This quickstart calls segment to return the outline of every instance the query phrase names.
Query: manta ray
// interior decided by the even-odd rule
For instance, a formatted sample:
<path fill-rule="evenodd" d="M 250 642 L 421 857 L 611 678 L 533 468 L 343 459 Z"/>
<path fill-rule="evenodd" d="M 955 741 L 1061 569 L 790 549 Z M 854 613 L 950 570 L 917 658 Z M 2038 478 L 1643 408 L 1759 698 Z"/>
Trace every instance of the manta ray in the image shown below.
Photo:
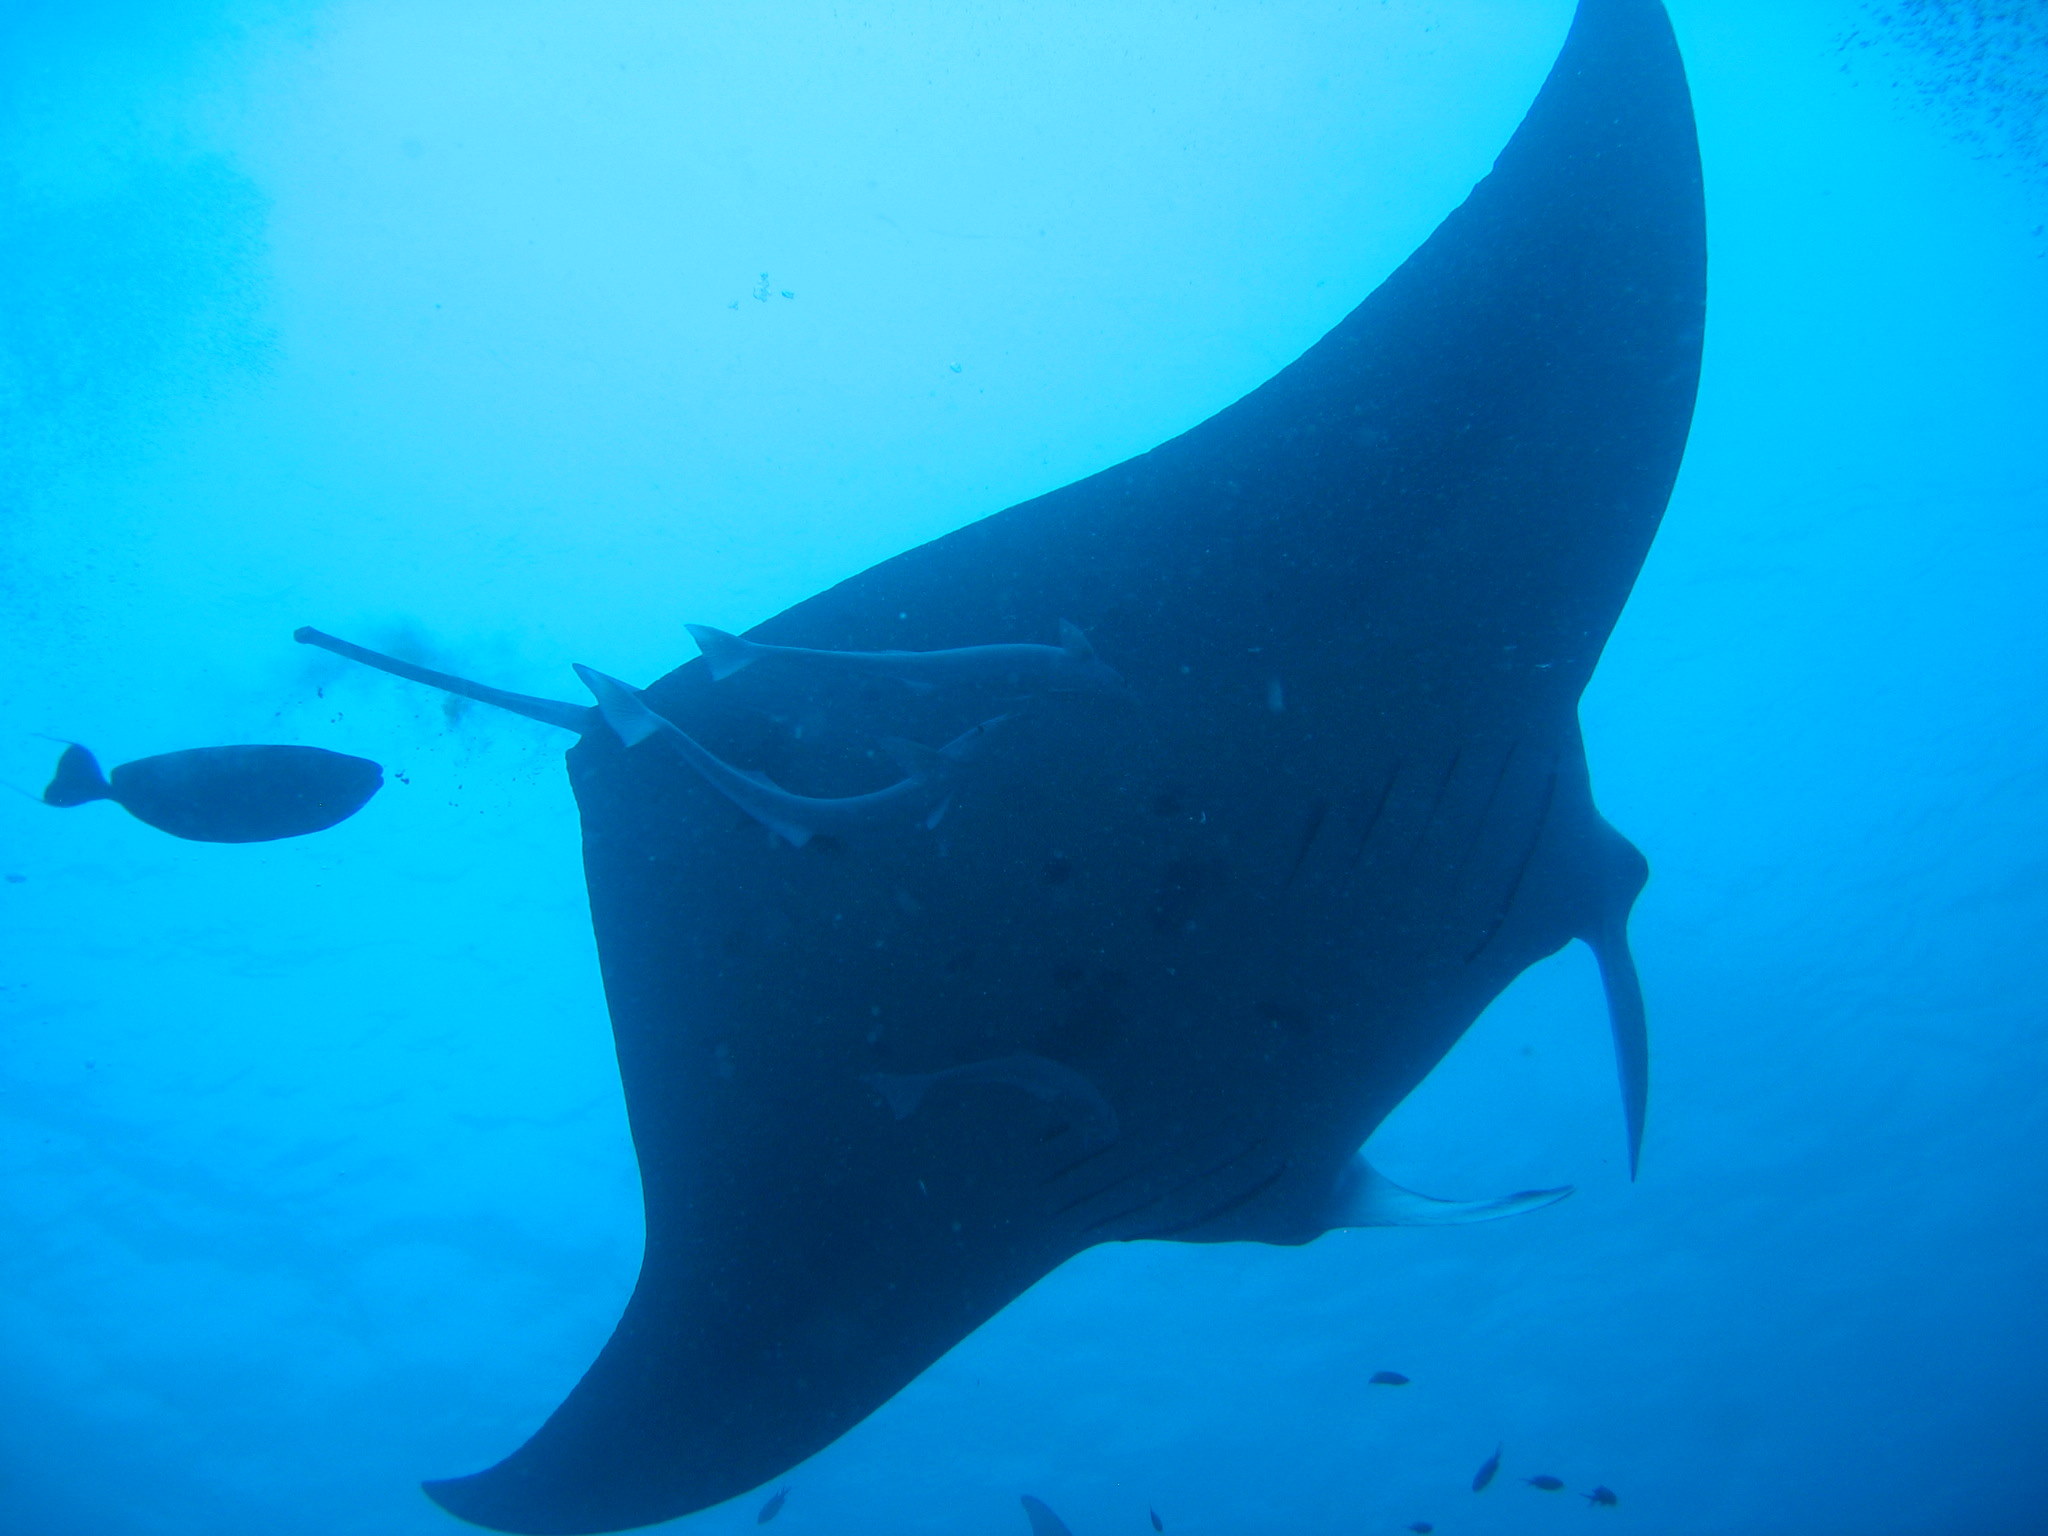
<path fill-rule="evenodd" d="M 1402 1191 L 1361 1161 L 1360 1146 L 1516 976 L 1575 939 L 1590 944 L 1605 977 L 1633 1173 L 1648 1091 L 1643 1009 L 1625 930 L 1647 863 L 1594 809 L 1576 706 L 1656 531 L 1680 464 L 1696 392 L 1705 306 L 1704 222 L 1696 135 L 1679 52 L 1658 0 L 1584 0 L 1553 72 L 1492 171 L 1395 274 L 1292 365 L 1236 403 L 1156 449 L 887 560 L 736 637 L 702 629 L 704 655 L 641 688 L 586 669 L 595 705 L 513 695 L 301 631 L 301 639 L 576 731 L 566 762 L 580 815 L 592 918 L 645 1200 L 645 1253 L 635 1292 L 596 1363 L 532 1437 L 491 1469 L 425 1486 L 463 1520 L 533 1536 L 613 1531 L 679 1517 L 762 1485 L 843 1435 L 1019 1294 L 1092 1244 L 1141 1240 L 1302 1244 L 1337 1226 L 1475 1219 L 1546 1203 L 1557 1189 L 1464 1206 Z"/>

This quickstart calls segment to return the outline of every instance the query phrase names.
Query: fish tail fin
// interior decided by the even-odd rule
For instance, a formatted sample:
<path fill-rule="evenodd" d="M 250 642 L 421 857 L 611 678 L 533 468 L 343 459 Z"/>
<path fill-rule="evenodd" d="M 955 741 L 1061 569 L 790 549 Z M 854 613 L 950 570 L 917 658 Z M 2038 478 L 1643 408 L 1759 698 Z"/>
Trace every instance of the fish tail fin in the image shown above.
<path fill-rule="evenodd" d="M 788 819 L 778 818 L 762 822 L 773 836 L 780 837 L 794 848 L 805 848 L 816 835 L 814 829 Z"/>
<path fill-rule="evenodd" d="M 984 721 L 937 749 L 917 742 L 895 737 L 883 738 L 877 745 L 913 778 L 935 781 L 945 777 L 950 770 L 973 760 L 980 753 L 990 732 L 1010 717 L 1003 714 Z"/>
<path fill-rule="evenodd" d="M 756 659 L 757 647 L 752 643 L 730 633 L 710 626 L 691 624 L 684 626 L 698 646 L 714 681 L 723 681 L 748 666 Z"/>
<path fill-rule="evenodd" d="M 933 779 L 944 769 L 945 761 L 942 751 L 904 738 L 888 737 L 878 742 L 878 746 L 912 778 Z"/>
<path fill-rule="evenodd" d="M 882 1073 L 865 1074 L 861 1079 L 862 1083 L 880 1094 L 886 1102 L 895 1120 L 901 1121 L 913 1114 L 921 1104 L 931 1081 L 929 1076 Z"/>
<path fill-rule="evenodd" d="M 74 743 L 69 745 L 61 757 L 52 779 L 42 794 L 43 802 L 49 806 L 67 808 L 98 800 L 112 798 L 112 789 L 91 752 L 83 746 Z"/>
<path fill-rule="evenodd" d="M 1058 629 L 1061 648 L 1072 658 L 1078 661 L 1093 660 L 1097 655 L 1085 632 L 1069 620 L 1061 618 Z"/>
<path fill-rule="evenodd" d="M 628 748 L 636 746 L 661 730 L 667 723 L 646 705 L 637 691 L 615 678 L 578 664 L 573 668 L 596 699 L 599 710 L 606 722 Z"/>
<path fill-rule="evenodd" d="M 1638 1176 L 1649 1084 L 1649 1048 L 1644 998 L 1628 939 L 1628 923 L 1634 902 L 1648 880 L 1648 863 L 1639 850 L 1602 821 L 1599 826 L 1609 859 L 1591 920 L 1579 937 L 1592 949 L 1599 967 L 1606 996 L 1623 1100 L 1631 1180 Z"/>

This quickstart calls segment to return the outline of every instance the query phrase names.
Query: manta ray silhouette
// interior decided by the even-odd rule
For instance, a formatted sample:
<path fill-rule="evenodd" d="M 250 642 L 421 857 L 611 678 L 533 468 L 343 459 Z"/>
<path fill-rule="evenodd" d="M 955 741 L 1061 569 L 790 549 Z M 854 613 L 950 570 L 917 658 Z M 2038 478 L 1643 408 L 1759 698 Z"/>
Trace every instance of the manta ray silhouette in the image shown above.
<path fill-rule="evenodd" d="M 1647 866 L 1593 809 L 1576 704 L 1648 549 L 1679 467 L 1698 381 L 1705 285 L 1702 197 L 1690 101 L 1670 25 L 1656 0 L 1584 0 L 1556 68 L 1493 171 L 1404 267 L 1299 360 L 1246 398 L 1154 451 L 886 561 L 752 630 L 757 645 L 877 654 L 1087 641 L 1121 686 L 1005 696 L 1004 668 L 923 688 L 897 686 L 870 667 L 750 666 L 719 679 L 698 659 L 638 694 L 586 673 L 631 729 L 621 736 L 592 708 L 509 695 L 304 633 L 301 637 L 584 733 L 567 757 L 582 824 L 591 908 L 646 1204 L 645 1262 L 618 1330 L 566 1402 L 500 1465 L 426 1489 L 462 1519 L 514 1533 L 600 1533 L 680 1516 L 757 1487 L 838 1438 L 1031 1284 L 1093 1243 L 1141 1239 L 1305 1243 L 1335 1225 L 1485 1216 L 1544 1202 L 1557 1190 L 1464 1209 L 1407 1195 L 1358 1161 L 1359 1146 L 1515 976 L 1575 938 L 1593 946 L 1607 980 L 1633 1166 L 1647 1091 L 1643 1015 L 1624 928 Z M 878 742 L 951 743 L 1001 709 L 1009 718 L 928 815 L 799 841 L 762 830 L 805 797 L 859 797 L 905 782 Z"/>

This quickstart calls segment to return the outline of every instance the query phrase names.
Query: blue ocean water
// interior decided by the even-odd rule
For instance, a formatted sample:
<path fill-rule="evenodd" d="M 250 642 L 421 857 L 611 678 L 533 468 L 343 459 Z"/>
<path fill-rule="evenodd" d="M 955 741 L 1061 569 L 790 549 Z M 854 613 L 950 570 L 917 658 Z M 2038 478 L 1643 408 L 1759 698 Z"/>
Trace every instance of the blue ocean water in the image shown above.
<path fill-rule="evenodd" d="M 1483 174 L 1548 70 L 1571 14 L 1566 0 L 1167 5 L 203 1 L 12 4 L 0 9 L 0 779 L 0 1083 L 0 1532 L 25 1536 L 400 1536 L 461 1530 L 416 1485 L 494 1462 L 552 1410 L 611 1330 L 639 1259 L 637 1195 L 556 730 L 367 673 L 289 642 L 308 623 L 512 688 L 575 698 L 571 660 L 646 680 L 691 655 L 685 621 L 742 628 L 883 557 L 1155 445 L 1270 377 L 1371 291 Z M 1673 0 L 1701 122 L 1713 262 L 1706 369 L 1690 453 L 1662 533 L 1584 706 L 1597 793 L 1654 868 L 1633 928 L 1651 1011 L 1657 1082 L 1642 1179 L 1629 1184 L 1597 978 L 1576 947 L 1524 976 L 1373 1141 L 1374 1160 L 1400 1180 L 1455 1195 L 1574 1182 L 1562 1207 L 1484 1228 L 1336 1233 L 1305 1249 L 1138 1244 L 1093 1250 L 1045 1281 L 789 1481 L 779 1531 L 1021 1532 L 1018 1493 L 1042 1497 L 1082 1536 L 1169 1532 L 2024 1532 L 2040 1529 L 2048 1040 L 2038 977 L 2048 923 L 2048 716 L 2043 716 L 2048 284 L 2039 33 L 2014 6 Z M 58 737 L 122 760 L 220 741 L 300 742 L 378 757 L 391 782 L 359 817 L 315 838 L 243 847 L 174 842 L 108 807 L 36 806 Z M 1526 1486 L 1537 1473 L 1618 1492 L 1612 1510 Z M 706 1533 L 754 1528 L 758 1495 L 684 1523 Z M 1482 1496 L 1468 1482 L 1497 1443 L 1504 1472 Z"/>

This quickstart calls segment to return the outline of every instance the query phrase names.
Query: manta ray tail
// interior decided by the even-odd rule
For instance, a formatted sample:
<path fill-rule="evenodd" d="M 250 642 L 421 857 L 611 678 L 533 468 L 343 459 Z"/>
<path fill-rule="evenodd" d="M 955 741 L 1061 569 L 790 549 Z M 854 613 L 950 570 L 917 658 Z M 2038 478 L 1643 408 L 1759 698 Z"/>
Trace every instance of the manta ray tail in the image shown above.
<path fill-rule="evenodd" d="M 584 735 L 591 729 L 597 713 L 588 707 L 501 690 L 407 662 L 353 644 L 306 626 L 293 632 L 296 642 L 316 646 L 378 670 Z"/>
<path fill-rule="evenodd" d="M 692 624 L 684 626 L 698 646 L 714 681 L 723 681 L 751 664 L 756 658 L 756 648 L 751 642 L 714 627 Z"/>
<path fill-rule="evenodd" d="M 67 808 L 98 800 L 112 798 L 112 789 L 91 752 L 83 746 L 74 743 L 68 746 L 59 761 L 53 778 L 42 794 L 43 803 L 51 806 Z"/>
<path fill-rule="evenodd" d="M 1491 1200 L 1452 1201 L 1426 1196 L 1393 1183 L 1359 1155 L 1345 1167 L 1334 1192 L 1327 1224 L 1329 1229 L 1460 1225 L 1495 1220 L 1554 1204 L 1574 1193 L 1572 1186 L 1520 1192 Z"/>

